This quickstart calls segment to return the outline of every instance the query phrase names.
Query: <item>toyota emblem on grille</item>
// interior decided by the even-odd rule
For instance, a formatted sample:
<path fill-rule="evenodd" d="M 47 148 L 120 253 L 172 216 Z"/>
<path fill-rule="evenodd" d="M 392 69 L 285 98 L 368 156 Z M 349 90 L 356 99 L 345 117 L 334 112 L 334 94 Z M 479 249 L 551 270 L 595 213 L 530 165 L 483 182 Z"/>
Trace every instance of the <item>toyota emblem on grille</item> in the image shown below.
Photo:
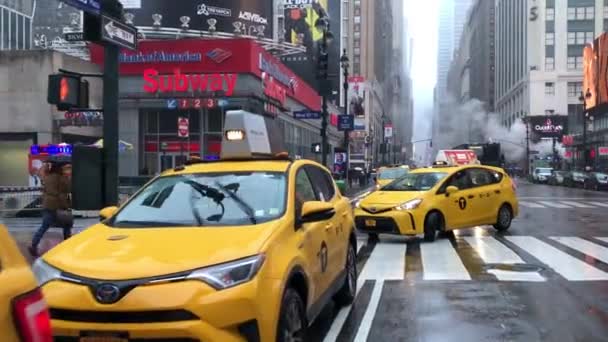
<path fill-rule="evenodd" d="M 113 284 L 101 284 L 96 288 L 95 295 L 96 299 L 101 303 L 106 304 L 111 304 L 117 302 L 120 297 L 120 288 Z"/>
<path fill-rule="evenodd" d="M 377 210 L 377 208 L 375 207 L 371 207 L 370 210 L 372 212 L 376 212 Z"/>

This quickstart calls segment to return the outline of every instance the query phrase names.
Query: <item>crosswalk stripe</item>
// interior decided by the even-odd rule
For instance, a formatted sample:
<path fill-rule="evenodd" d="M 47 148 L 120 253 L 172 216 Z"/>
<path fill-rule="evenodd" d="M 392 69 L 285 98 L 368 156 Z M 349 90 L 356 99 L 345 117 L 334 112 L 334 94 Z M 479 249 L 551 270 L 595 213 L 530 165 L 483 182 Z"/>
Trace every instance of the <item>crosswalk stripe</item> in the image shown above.
<path fill-rule="evenodd" d="M 575 207 L 582 208 L 594 208 L 594 206 L 589 205 L 582 203 L 571 201 L 560 201 L 561 203 Z"/>
<path fill-rule="evenodd" d="M 531 202 L 521 201 L 520 200 L 519 205 L 523 207 L 534 208 L 546 208 L 546 206 L 537 203 Z"/>
<path fill-rule="evenodd" d="M 608 248 L 595 244 L 591 242 L 578 237 L 552 237 L 550 238 L 560 243 L 578 251 L 586 255 L 592 256 L 594 258 L 603 262 L 608 263 Z"/>
<path fill-rule="evenodd" d="M 605 207 L 608 208 L 608 203 L 604 203 L 595 201 L 587 201 L 587 203 L 589 203 L 593 205 L 601 207 Z"/>
<path fill-rule="evenodd" d="M 524 264 L 525 262 L 513 251 L 493 237 L 468 237 L 464 237 L 465 241 L 473 247 L 477 253 L 486 264 Z M 532 281 L 541 282 L 546 280 L 537 272 L 518 272 L 506 270 L 491 269 L 486 272 L 493 274 L 498 280 L 505 281 Z"/>
<path fill-rule="evenodd" d="M 384 280 L 380 279 L 375 282 L 374 286 L 368 306 L 359 326 L 357 333 L 354 339 L 354 342 L 365 342 L 367 341 L 373 320 L 373 319 L 376 314 L 380 300 L 384 284 Z"/>
<path fill-rule="evenodd" d="M 533 237 L 527 236 L 506 236 L 507 239 L 539 260 L 550 267 L 558 273 L 568 280 L 573 281 L 608 280 L 608 273 L 602 271 L 589 265 L 582 261 L 565 253 L 550 245 Z"/>
<path fill-rule="evenodd" d="M 438 240 L 433 243 L 423 243 L 420 245 L 423 270 L 423 276 L 424 280 L 472 280 L 460 258 L 449 240 Z"/>
<path fill-rule="evenodd" d="M 400 280 L 404 279 L 406 245 L 398 243 L 390 244 L 381 243 L 376 245 L 359 276 L 360 282 L 362 283 L 367 279 L 371 279 L 375 280 L 379 279 Z"/>
<path fill-rule="evenodd" d="M 538 201 L 538 203 L 540 203 L 549 207 L 564 209 L 565 208 L 572 208 L 572 207 L 567 205 L 553 202 L 545 201 Z"/>
<path fill-rule="evenodd" d="M 608 237 L 594 237 L 597 239 L 608 243 Z"/>

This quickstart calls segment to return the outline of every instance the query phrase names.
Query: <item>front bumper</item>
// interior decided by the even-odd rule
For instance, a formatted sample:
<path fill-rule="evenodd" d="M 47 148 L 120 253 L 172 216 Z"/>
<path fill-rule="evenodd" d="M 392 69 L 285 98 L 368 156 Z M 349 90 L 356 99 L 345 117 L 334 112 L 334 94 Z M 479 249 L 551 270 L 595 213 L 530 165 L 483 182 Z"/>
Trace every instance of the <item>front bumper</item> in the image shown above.
<path fill-rule="evenodd" d="M 70 341 L 81 336 L 85 332 L 125 332 L 130 340 L 201 342 L 216 341 L 237 342 L 274 340 L 276 331 L 277 314 L 281 291 L 277 280 L 265 280 L 262 286 L 255 280 L 229 289 L 217 291 L 205 284 L 195 280 L 140 286 L 133 289 L 115 304 L 105 305 L 97 302 L 88 286 L 61 281 L 53 281 L 43 286 L 43 292 L 51 310 L 53 333 L 57 341 Z"/>
<path fill-rule="evenodd" d="M 354 213 L 356 226 L 360 232 L 405 235 L 415 235 L 423 233 L 423 222 L 424 218 L 420 218 L 416 210 L 409 211 L 405 210 L 389 210 L 376 213 L 372 213 L 361 208 L 356 208 Z M 373 221 L 376 225 L 368 225 L 369 221 Z"/>

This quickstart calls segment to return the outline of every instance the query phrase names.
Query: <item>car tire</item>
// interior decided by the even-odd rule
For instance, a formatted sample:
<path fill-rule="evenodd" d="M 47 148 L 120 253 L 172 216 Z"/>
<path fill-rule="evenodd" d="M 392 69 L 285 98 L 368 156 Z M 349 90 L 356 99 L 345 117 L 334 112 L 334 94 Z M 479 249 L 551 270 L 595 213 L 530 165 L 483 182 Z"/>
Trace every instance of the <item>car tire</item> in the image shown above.
<path fill-rule="evenodd" d="M 493 226 L 495 229 L 502 232 L 507 230 L 510 228 L 513 217 L 513 214 L 511 209 L 508 205 L 504 204 L 500 207 L 500 208 L 497 215 L 497 222 Z"/>
<path fill-rule="evenodd" d="M 344 283 L 340 289 L 336 294 L 334 298 L 335 301 L 338 305 L 343 306 L 351 304 L 354 300 L 356 295 L 357 282 L 357 278 L 356 253 L 355 246 L 350 242 L 347 252 L 345 269 L 346 273 Z"/>
<path fill-rule="evenodd" d="M 425 220 L 424 231 L 424 241 L 431 242 L 435 241 L 438 232 L 442 232 L 442 222 L 443 220 L 441 216 L 438 212 L 432 212 L 427 215 Z"/>
<path fill-rule="evenodd" d="M 287 288 L 283 296 L 281 304 L 276 342 L 286 342 L 296 340 L 303 341 L 307 341 L 307 336 L 308 324 L 306 316 L 304 303 L 301 297 L 295 289 L 291 288 Z"/>

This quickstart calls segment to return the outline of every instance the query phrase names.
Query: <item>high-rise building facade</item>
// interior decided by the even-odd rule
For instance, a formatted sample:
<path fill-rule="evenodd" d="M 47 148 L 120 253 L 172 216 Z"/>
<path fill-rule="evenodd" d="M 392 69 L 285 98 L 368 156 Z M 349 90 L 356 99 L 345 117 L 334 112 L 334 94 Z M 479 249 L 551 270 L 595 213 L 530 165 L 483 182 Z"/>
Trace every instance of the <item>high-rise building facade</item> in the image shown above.
<path fill-rule="evenodd" d="M 35 0 L 0 0 L 0 50 L 22 50 L 31 48 L 32 38 L 32 21 L 34 13 L 35 4 Z"/>

